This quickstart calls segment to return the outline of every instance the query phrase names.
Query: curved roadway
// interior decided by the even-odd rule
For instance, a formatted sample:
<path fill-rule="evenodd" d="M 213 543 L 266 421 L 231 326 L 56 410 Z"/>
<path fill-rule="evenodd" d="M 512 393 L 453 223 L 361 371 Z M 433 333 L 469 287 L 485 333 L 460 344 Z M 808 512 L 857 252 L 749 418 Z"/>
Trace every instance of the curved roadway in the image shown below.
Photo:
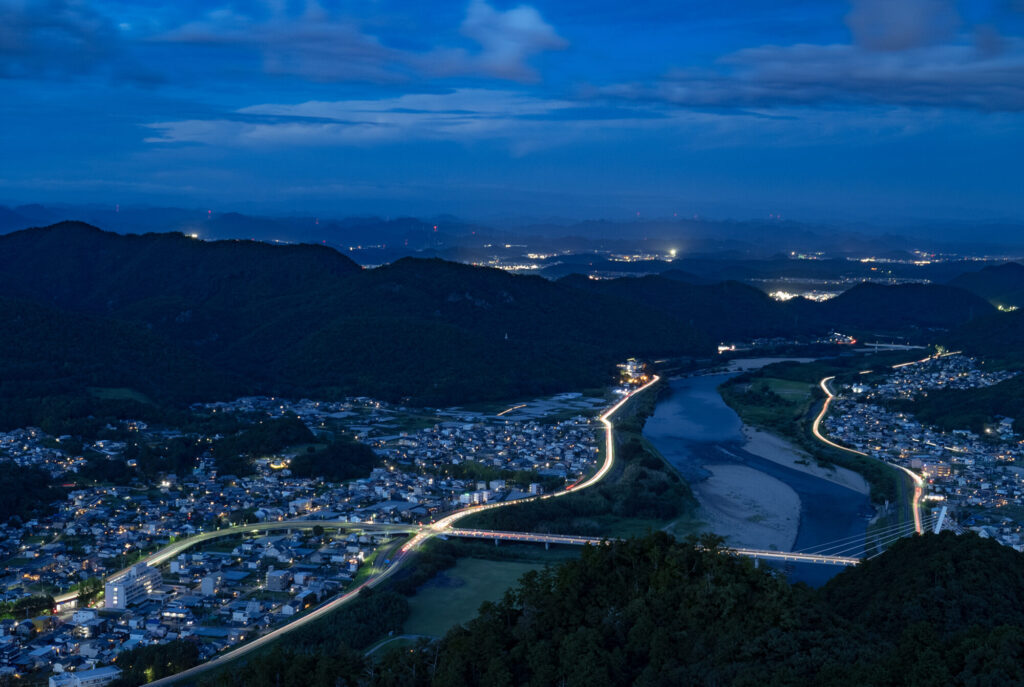
<path fill-rule="evenodd" d="M 816 438 L 833 448 L 861 456 L 870 457 L 867 453 L 841 445 L 827 438 L 820 430 L 821 424 L 835 395 L 831 392 L 828 383 L 836 377 L 831 376 L 821 379 L 819 386 L 827 396 L 821 410 L 812 425 L 812 432 Z M 909 475 L 915 485 L 914 495 L 912 501 L 912 510 L 916 533 L 922 534 L 922 524 L 920 510 L 920 503 L 923 492 L 923 481 L 921 477 L 907 468 L 883 461 Z M 932 358 L 927 358 L 923 360 L 900 365 L 900 366 L 918 363 Z"/>
<path fill-rule="evenodd" d="M 364 589 L 376 586 L 389 577 L 428 539 L 450 530 L 454 523 L 474 513 L 493 508 L 515 505 L 541 499 L 560 497 L 593 486 L 602 480 L 614 466 L 613 426 L 610 419 L 627 401 L 655 384 L 661 378 L 656 375 L 648 383 L 634 390 L 599 417 L 605 427 L 606 441 L 605 461 L 595 474 L 586 481 L 558 492 L 512 501 L 471 507 L 461 510 L 419 530 L 413 538 L 400 548 L 399 553 L 387 568 L 346 593 L 323 604 L 314 610 L 250 642 L 241 645 L 204 663 L 176 674 L 148 683 L 149 687 L 159 687 L 197 676 L 261 648 L 285 634 L 327 615 L 355 598 Z M 298 521 L 270 523 L 285 528 L 289 525 L 296 527 Z M 155 554 L 151 558 L 162 556 L 176 544 Z M 251 530 L 254 526 L 238 526 L 239 531 Z M 361 523 L 346 523 L 352 526 L 366 526 Z M 224 529 L 216 532 L 223 537 Z M 159 559 L 166 560 L 176 554 Z M 321 520 L 314 524 L 325 525 Z"/>
<path fill-rule="evenodd" d="M 406 533 L 410 532 L 410 528 L 406 526 L 381 523 L 362 523 L 343 521 L 303 520 L 259 522 L 219 529 L 201 533 L 178 541 L 158 550 L 122 569 L 107 576 L 104 581 L 111 581 L 129 572 L 132 567 L 141 563 L 156 567 L 200 543 L 236 534 L 253 533 L 259 531 L 270 531 L 280 529 L 307 528 L 318 526 L 333 529 L 349 528 L 383 532 Z M 71 591 L 54 596 L 55 603 L 60 604 L 75 600 L 78 596 L 78 591 Z"/>

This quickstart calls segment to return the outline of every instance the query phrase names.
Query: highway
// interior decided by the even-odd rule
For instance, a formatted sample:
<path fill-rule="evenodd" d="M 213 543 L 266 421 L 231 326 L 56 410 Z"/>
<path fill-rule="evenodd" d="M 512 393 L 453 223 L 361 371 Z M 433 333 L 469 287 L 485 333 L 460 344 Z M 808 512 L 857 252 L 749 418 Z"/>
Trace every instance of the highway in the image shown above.
<path fill-rule="evenodd" d="M 559 497 L 595 485 L 608 474 L 614 464 L 613 426 L 610 418 L 630 399 L 654 385 L 660 378 L 656 375 L 648 383 L 634 390 L 599 417 L 605 428 L 606 450 L 604 463 L 591 478 L 565 490 L 528 498 L 466 508 L 422 528 L 401 548 L 389 567 L 366 580 L 354 589 L 323 604 L 312 611 L 254 640 L 236 647 L 206 662 L 182 672 L 148 683 L 149 687 L 159 687 L 197 676 L 264 647 L 284 635 L 332 612 L 355 598 L 363 589 L 377 586 L 402 566 L 427 539 L 449 532 L 456 522 L 474 513 L 493 508 L 511 506 L 540 499 Z M 327 527 L 331 526 L 330 521 L 283 521 L 276 523 L 261 523 L 207 533 L 174 544 L 152 555 L 153 560 L 164 562 L 186 548 L 207 539 L 197 539 L 206 535 L 222 536 L 231 529 L 240 532 L 250 531 L 264 524 L 275 528 L 300 527 L 300 522 Z M 343 523 L 353 527 L 365 527 L 366 523 Z"/>

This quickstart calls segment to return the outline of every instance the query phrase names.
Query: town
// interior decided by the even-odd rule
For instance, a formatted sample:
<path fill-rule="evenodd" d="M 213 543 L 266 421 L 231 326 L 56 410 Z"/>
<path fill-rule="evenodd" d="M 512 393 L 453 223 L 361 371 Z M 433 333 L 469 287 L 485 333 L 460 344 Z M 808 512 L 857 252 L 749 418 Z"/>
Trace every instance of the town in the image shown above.
<path fill-rule="evenodd" d="M 1015 371 L 985 371 L 979 361 L 964 355 L 954 354 L 896 367 L 880 377 L 865 376 L 865 382 L 844 385 L 840 390 L 824 422 L 825 433 L 842 444 L 921 474 L 926 483 L 925 504 L 946 506 L 963 526 L 1019 550 L 1024 550 L 1024 467 L 1024 440 L 1014 428 L 1014 418 L 1002 418 L 980 434 L 964 429 L 944 431 L 923 424 L 911 414 L 892 409 L 892 401 L 914 399 L 940 389 L 966 389 L 990 386 L 1015 376 Z"/>
<path fill-rule="evenodd" d="M 51 674 L 50 687 L 105 684 L 117 677 L 116 655 L 131 648 L 191 637 L 198 638 L 203 659 L 288 621 L 293 616 L 354 586 L 375 563 L 381 567 L 406 530 L 468 505 L 515 500 L 580 482 L 599 460 L 597 413 L 619 394 L 591 397 L 570 393 L 499 409 L 409 409 L 362 397 L 333 402 L 256 397 L 193 406 L 199 416 L 236 416 L 245 426 L 299 417 L 318 442 L 344 438 L 372 448 L 376 463 L 363 478 L 334 482 L 291 474 L 291 463 L 310 446 L 253 456 L 249 475 L 222 474 L 211 449 L 223 436 L 194 435 L 137 420 L 124 420 L 120 428 L 131 440 L 98 439 L 86 444 L 71 436 L 51 436 L 35 427 L 0 434 L 0 452 L 20 465 L 43 469 L 67 490 L 65 499 L 53 503 L 47 513 L 23 521 L 16 516 L 0 526 L 0 553 L 4 558 L 1 598 L 14 618 L 0 621 L 0 675 Z M 187 439 L 196 448 L 192 468 L 181 474 L 162 472 L 151 480 L 139 475 L 125 484 L 85 484 L 80 473 L 90 461 L 123 460 L 131 445 L 172 439 Z M 211 538 L 154 566 L 137 561 L 178 541 L 206 534 Z M 320 521 L 323 526 L 268 531 L 257 524 Z M 634 361 L 623 366 L 626 383 L 643 373 Z M 135 458 L 123 461 L 129 471 L 140 468 Z"/>

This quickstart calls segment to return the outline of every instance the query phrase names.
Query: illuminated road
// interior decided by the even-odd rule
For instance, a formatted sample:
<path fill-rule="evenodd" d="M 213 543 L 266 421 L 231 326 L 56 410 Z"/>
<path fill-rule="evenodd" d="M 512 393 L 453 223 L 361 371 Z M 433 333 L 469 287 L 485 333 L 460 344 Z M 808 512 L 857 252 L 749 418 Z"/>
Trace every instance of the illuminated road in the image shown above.
<path fill-rule="evenodd" d="M 815 563 L 832 565 L 853 566 L 861 564 L 861 559 L 852 557 L 777 551 L 739 548 L 730 550 L 730 552 L 743 556 L 758 559 L 804 563 Z"/>
<path fill-rule="evenodd" d="M 451 528 L 443 534 L 448 536 L 505 541 L 569 545 L 601 545 L 617 540 L 607 538 L 566 535 L 514 532 L 456 528 Z M 855 557 L 744 548 L 727 549 L 727 553 L 758 559 L 793 562 L 851 566 L 859 564 L 861 559 Z"/>
<path fill-rule="evenodd" d="M 867 453 L 844 446 L 830 440 L 820 431 L 820 427 L 831 403 L 835 397 L 827 384 L 836 377 L 830 376 L 821 380 L 819 386 L 827 396 L 820 412 L 813 422 L 812 432 L 817 439 L 834 448 L 864 457 L 871 457 Z M 911 477 L 915 485 L 914 495 L 912 499 L 912 510 L 916 533 L 922 534 L 920 504 L 923 493 L 923 480 L 919 475 L 904 467 L 883 461 L 889 465 L 902 471 Z M 928 361 L 934 358 L 929 357 L 922 360 L 892 366 L 896 368 Z"/>
<path fill-rule="evenodd" d="M 368 579 L 353 589 L 323 604 L 312 611 L 250 642 L 237 647 L 206 662 L 176 674 L 147 683 L 148 687 L 172 684 L 182 680 L 194 677 L 262 648 L 287 633 L 323 617 L 356 598 L 363 589 L 375 587 L 394 573 L 409 554 L 405 550 L 383 571 Z"/>
<path fill-rule="evenodd" d="M 496 414 L 496 417 L 500 417 L 505 415 L 518 409 L 525 408 L 528 404 L 522 403 L 524 404 L 519 404 L 506 409 Z"/>
<path fill-rule="evenodd" d="M 614 465 L 613 427 L 610 418 L 630 399 L 654 385 L 661 378 L 654 376 L 652 380 L 624 397 L 601 416 L 600 420 L 605 427 L 606 449 L 605 460 L 600 469 L 589 479 L 565 490 L 528 498 L 465 508 L 421 529 L 401 548 L 397 556 L 385 570 L 369 578 L 355 588 L 259 638 L 230 650 L 206 662 L 185 671 L 148 683 L 149 686 L 169 685 L 184 679 L 191 678 L 216 668 L 265 646 L 287 633 L 327 615 L 355 598 L 362 589 L 375 587 L 395 572 L 427 539 L 450 531 L 454 523 L 474 513 L 493 508 L 511 506 L 541 499 L 560 497 L 592 486 L 605 477 Z M 163 562 L 181 551 L 176 544 L 153 555 Z M 265 523 L 278 528 L 296 527 L 300 521 Z M 231 528 L 242 532 L 253 529 L 256 525 Z M 366 523 L 344 523 L 354 527 L 366 526 Z M 330 526 L 324 521 L 306 521 L 315 524 Z M 175 554 L 166 555 L 172 547 L 176 549 Z M 224 535 L 224 529 L 214 533 L 204 533 Z"/>
<path fill-rule="evenodd" d="M 244 525 L 229 527 L 202 533 L 175 542 L 106 577 L 104 581 L 110 581 L 125 574 L 135 565 L 142 563 L 155 567 L 168 561 L 187 550 L 201 543 L 237 534 L 253 533 L 264 531 L 310 528 L 320 526 L 326 529 L 358 529 L 370 532 L 411 533 L 416 530 L 407 526 L 384 523 L 363 523 L 342 521 L 305 520 L 297 520 L 258 522 Z M 77 598 L 79 592 L 68 592 L 53 597 L 57 604 L 67 603 Z"/>
<path fill-rule="evenodd" d="M 515 500 L 475 506 L 458 511 L 430 525 L 411 539 L 403 548 L 403 552 L 417 548 L 424 541 L 432 536 L 449 531 L 455 523 L 472 514 L 487 510 L 545 499 L 561 497 L 590 487 L 601 481 L 614 466 L 613 425 L 610 418 L 630 399 L 654 385 L 661 379 L 655 374 L 649 382 L 631 392 L 610 408 L 599 418 L 605 428 L 605 460 L 601 467 L 588 479 L 557 492 Z"/>

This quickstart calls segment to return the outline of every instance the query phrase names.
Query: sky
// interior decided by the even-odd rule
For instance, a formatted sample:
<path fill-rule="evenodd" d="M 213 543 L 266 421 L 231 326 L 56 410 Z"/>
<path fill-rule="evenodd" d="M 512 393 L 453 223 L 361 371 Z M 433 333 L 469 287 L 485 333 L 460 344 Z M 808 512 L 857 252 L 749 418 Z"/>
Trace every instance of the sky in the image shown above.
<path fill-rule="evenodd" d="M 529 1 L 267 0 L 0 0 L 0 203 L 145 204 L 293 214 L 451 214 L 473 218 L 599 218 L 692 216 L 896 222 L 912 219 L 1023 220 L 1024 211 L 1024 0 L 533 0 Z"/>

